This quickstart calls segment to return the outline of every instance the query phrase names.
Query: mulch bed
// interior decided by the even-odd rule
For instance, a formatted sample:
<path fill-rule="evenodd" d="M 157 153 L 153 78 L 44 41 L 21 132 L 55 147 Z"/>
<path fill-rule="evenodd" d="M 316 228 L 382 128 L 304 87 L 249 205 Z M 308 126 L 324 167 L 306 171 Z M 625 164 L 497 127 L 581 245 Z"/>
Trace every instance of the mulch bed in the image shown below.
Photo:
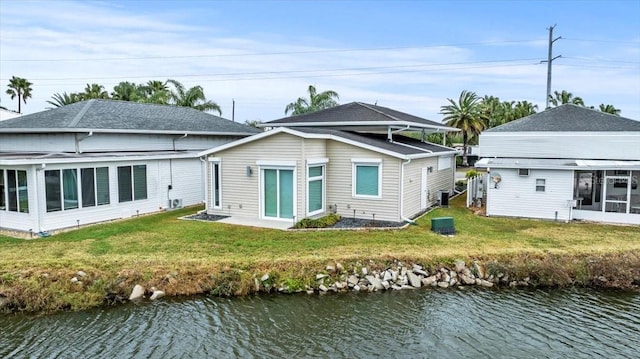
<path fill-rule="evenodd" d="M 365 219 L 353 218 L 346 218 L 342 217 L 335 225 L 326 227 L 327 228 L 388 228 L 401 227 L 406 224 L 402 222 L 385 221 Z"/>

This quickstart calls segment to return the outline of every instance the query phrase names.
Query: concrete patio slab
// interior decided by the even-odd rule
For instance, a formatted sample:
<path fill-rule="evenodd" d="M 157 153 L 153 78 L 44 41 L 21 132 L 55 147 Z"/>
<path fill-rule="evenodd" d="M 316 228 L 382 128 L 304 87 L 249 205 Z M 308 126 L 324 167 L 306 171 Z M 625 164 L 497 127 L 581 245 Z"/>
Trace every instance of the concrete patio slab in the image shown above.
<path fill-rule="evenodd" d="M 277 229 L 281 230 L 285 230 L 293 226 L 294 224 L 293 220 L 289 221 L 258 219 L 247 217 L 241 217 L 234 216 L 226 218 L 217 221 L 221 223 L 246 226 L 264 228 Z"/>

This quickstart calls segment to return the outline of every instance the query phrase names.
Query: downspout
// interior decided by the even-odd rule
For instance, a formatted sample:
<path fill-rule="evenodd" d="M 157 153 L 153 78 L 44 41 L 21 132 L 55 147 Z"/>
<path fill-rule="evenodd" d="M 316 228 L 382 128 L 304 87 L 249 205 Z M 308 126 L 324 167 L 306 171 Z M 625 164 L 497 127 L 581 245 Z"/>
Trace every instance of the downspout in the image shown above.
<path fill-rule="evenodd" d="M 90 131 L 87 135 L 81 138 L 78 138 L 78 133 L 74 133 L 75 143 L 75 150 L 76 154 L 79 154 L 83 152 L 80 149 L 80 142 L 92 136 L 93 136 L 93 131 Z"/>
<path fill-rule="evenodd" d="M 201 176 L 203 185 L 201 188 L 202 191 L 201 196 L 205 205 L 205 212 L 209 211 L 208 210 L 208 202 L 206 193 L 207 193 L 208 182 L 207 181 L 207 172 L 206 157 L 204 156 L 199 157 L 199 158 L 201 162 Z"/>
<path fill-rule="evenodd" d="M 409 223 L 416 226 L 416 222 L 404 216 L 404 181 L 405 165 L 408 165 L 413 160 L 409 159 L 407 161 L 403 162 L 401 166 L 400 187 L 400 216 L 402 220 Z"/>

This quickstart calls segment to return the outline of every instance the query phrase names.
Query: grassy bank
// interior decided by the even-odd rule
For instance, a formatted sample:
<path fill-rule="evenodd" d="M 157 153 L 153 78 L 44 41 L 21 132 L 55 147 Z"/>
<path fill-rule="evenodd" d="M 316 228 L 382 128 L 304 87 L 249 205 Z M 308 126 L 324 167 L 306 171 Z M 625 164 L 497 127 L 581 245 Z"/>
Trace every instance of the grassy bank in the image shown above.
<path fill-rule="evenodd" d="M 323 270 L 328 263 L 340 262 L 348 270 L 362 266 L 383 267 L 395 259 L 422 264 L 429 268 L 451 264 L 457 259 L 484 262 L 488 270 L 507 272 L 514 278 L 530 277 L 533 284 L 552 285 L 599 285 L 617 287 L 627 287 L 640 277 L 640 231 L 638 227 L 614 226 L 580 223 L 567 224 L 532 220 L 478 217 L 467 211 L 458 197 L 451 208 L 437 209 L 419 220 L 418 225 L 399 231 L 317 231 L 291 232 L 235 226 L 209 222 L 184 221 L 176 218 L 196 211 L 192 208 L 88 227 L 45 238 L 30 240 L 0 237 L 0 299 L 4 304 L 4 310 L 51 311 L 66 309 L 74 310 L 102 305 L 107 294 L 109 299 L 127 296 L 135 284 L 162 289 L 169 295 L 185 295 L 210 292 L 226 295 L 246 294 L 255 290 L 254 278 L 270 273 L 269 284 L 277 287 L 285 284 L 295 289 L 314 284 L 314 276 Z M 453 215 L 458 233 L 453 238 L 430 233 L 430 218 Z M 80 269 L 88 274 L 77 284 L 70 281 Z"/>

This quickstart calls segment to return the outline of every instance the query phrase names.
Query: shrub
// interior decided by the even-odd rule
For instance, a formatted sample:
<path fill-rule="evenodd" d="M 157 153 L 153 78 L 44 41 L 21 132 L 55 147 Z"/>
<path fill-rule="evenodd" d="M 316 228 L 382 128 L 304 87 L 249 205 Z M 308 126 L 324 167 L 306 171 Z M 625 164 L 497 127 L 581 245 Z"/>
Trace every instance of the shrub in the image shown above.
<path fill-rule="evenodd" d="M 466 170 L 466 175 L 465 175 L 467 179 L 477 176 L 479 173 L 475 169 L 471 169 L 467 171 Z"/>
<path fill-rule="evenodd" d="M 303 219 L 295 224 L 294 228 L 298 229 L 313 228 L 323 228 L 331 226 L 338 222 L 341 218 L 339 214 L 330 214 L 328 215 L 317 219 L 307 218 Z"/>

